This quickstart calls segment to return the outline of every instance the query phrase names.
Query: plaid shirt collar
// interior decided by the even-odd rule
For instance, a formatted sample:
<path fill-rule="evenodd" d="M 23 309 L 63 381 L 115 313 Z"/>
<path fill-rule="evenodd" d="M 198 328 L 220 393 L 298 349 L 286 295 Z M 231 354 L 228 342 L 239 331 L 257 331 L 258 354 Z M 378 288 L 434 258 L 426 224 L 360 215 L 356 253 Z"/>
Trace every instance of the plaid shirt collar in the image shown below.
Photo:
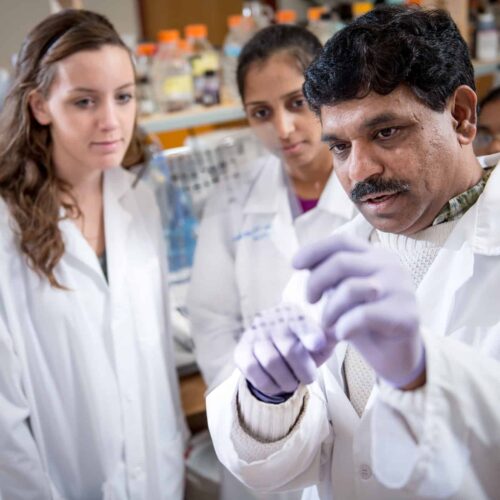
<path fill-rule="evenodd" d="M 490 176 L 493 171 L 494 167 L 490 167 L 485 169 L 482 177 L 478 183 L 466 191 L 451 199 L 441 210 L 431 225 L 437 225 L 445 222 L 449 222 L 458 219 L 466 213 L 476 202 L 483 191 Z"/>

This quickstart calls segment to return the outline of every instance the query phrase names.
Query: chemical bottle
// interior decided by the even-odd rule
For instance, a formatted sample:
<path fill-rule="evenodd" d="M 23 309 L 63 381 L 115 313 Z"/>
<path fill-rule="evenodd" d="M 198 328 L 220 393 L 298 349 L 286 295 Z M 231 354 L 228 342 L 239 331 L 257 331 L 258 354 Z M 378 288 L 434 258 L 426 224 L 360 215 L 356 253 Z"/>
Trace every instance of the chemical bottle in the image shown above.
<path fill-rule="evenodd" d="M 319 7 L 312 7 L 308 8 L 307 12 L 307 16 L 308 22 L 306 28 L 314 34 L 316 35 L 317 31 L 318 23 L 320 19 L 322 13 L 327 12 L 327 7 L 321 6 Z"/>
<path fill-rule="evenodd" d="M 497 59 L 498 47 L 498 33 L 493 12 L 487 11 L 478 15 L 476 37 L 476 58 L 482 61 L 492 61 Z"/>
<path fill-rule="evenodd" d="M 353 18 L 355 19 L 371 11 L 374 7 L 373 2 L 367 2 L 357 1 L 353 3 L 352 8 Z"/>
<path fill-rule="evenodd" d="M 283 10 L 279 10 L 276 12 L 275 19 L 277 24 L 296 24 L 297 19 L 297 15 L 295 11 L 290 9 L 281 9 Z"/>
<path fill-rule="evenodd" d="M 218 75 L 220 72 L 220 63 L 218 54 L 210 43 L 207 38 L 207 26 L 203 24 L 193 24 L 185 27 L 185 35 L 192 48 L 191 63 L 194 86 L 194 94 L 196 102 L 202 104 L 206 101 L 204 94 L 206 90 L 207 78 L 207 72 L 213 71 Z"/>
<path fill-rule="evenodd" d="M 274 11 L 269 5 L 261 3 L 259 0 L 252 0 L 248 1 L 244 1 L 242 10 L 243 18 L 247 20 L 253 31 L 255 32 L 265 27 L 270 25 L 274 18 Z"/>
<path fill-rule="evenodd" d="M 156 50 L 156 45 L 152 43 L 141 43 L 136 48 L 136 55 L 137 93 L 138 112 L 142 115 L 146 115 L 154 113 L 157 109 L 154 92 L 152 78 L 152 68 L 153 60 Z"/>
<path fill-rule="evenodd" d="M 193 102 L 193 86 L 190 62 L 185 58 L 178 45 L 179 33 L 177 30 L 164 30 L 159 32 L 158 37 L 158 48 L 153 63 L 153 78 L 156 100 L 160 109 L 165 112 L 178 111 L 189 107 Z"/>
<path fill-rule="evenodd" d="M 313 7 L 308 10 L 308 17 L 309 21 L 307 27 L 320 41 L 324 45 L 334 34 L 345 26 L 340 20 L 335 12 L 329 12 L 325 7 Z"/>
<path fill-rule="evenodd" d="M 225 38 L 223 46 L 222 67 L 223 91 L 228 100 L 235 101 L 239 101 L 239 95 L 236 78 L 236 73 L 238 58 L 243 47 L 253 33 L 251 26 L 247 19 L 240 15 L 233 15 L 228 17 L 228 26 L 229 30 Z"/>

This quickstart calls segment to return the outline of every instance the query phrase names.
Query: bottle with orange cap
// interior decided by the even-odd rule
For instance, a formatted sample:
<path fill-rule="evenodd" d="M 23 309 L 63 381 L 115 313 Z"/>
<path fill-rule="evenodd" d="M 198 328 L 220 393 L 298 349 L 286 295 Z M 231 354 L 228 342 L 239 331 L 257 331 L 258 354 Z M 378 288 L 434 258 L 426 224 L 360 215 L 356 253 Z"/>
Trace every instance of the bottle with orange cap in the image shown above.
<path fill-rule="evenodd" d="M 374 7 L 374 3 L 370 1 L 355 1 L 352 6 L 353 19 L 354 18 L 355 19 L 371 11 Z"/>
<path fill-rule="evenodd" d="M 158 33 L 158 48 L 153 61 L 152 71 L 153 77 L 153 84 L 156 100 L 160 109 L 165 112 L 178 111 L 186 108 L 193 103 L 193 84 L 190 63 L 179 48 L 179 30 L 163 30 Z"/>
<path fill-rule="evenodd" d="M 283 10 L 279 10 L 276 12 L 275 19 L 277 24 L 296 24 L 297 20 L 297 12 L 291 9 L 281 9 Z"/>
<path fill-rule="evenodd" d="M 219 55 L 207 39 L 208 32 L 206 24 L 193 24 L 185 26 L 185 36 L 192 49 L 190 60 L 194 85 L 194 91 L 195 101 L 200 104 L 209 105 L 215 104 L 220 101 L 220 64 Z"/>
<path fill-rule="evenodd" d="M 336 12 L 325 7 L 310 7 L 307 12 L 308 20 L 307 29 L 313 33 L 320 41 L 324 45 L 334 34 L 345 26 L 345 24 L 341 22 Z"/>
<path fill-rule="evenodd" d="M 228 17 L 228 26 L 229 30 L 225 38 L 223 45 L 222 66 L 223 88 L 225 93 L 229 100 L 235 101 L 239 100 L 239 96 L 236 79 L 236 71 L 238 58 L 243 47 L 254 32 L 252 24 L 245 18 L 241 15 L 233 15 Z"/>
<path fill-rule="evenodd" d="M 137 101 L 139 114 L 146 115 L 156 112 L 156 102 L 152 82 L 152 68 L 153 58 L 156 51 L 156 45 L 153 43 L 142 43 L 137 45 L 135 55 L 135 61 L 137 80 Z"/>

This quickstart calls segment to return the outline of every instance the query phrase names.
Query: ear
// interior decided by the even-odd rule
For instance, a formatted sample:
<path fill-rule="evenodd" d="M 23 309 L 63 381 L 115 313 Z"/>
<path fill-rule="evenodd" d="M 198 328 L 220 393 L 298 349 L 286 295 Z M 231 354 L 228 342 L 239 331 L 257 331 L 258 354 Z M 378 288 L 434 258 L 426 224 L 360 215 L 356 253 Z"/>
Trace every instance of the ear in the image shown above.
<path fill-rule="evenodd" d="M 40 92 L 34 90 L 29 97 L 29 105 L 34 117 L 38 121 L 40 125 L 49 125 L 51 122 L 51 117 L 48 108 L 47 102 Z"/>
<path fill-rule="evenodd" d="M 460 85 L 455 91 L 450 101 L 450 110 L 454 120 L 454 126 L 458 141 L 462 145 L 467 145 L 471 144 L 476 134 L 477 122 L 477 95 L 468 85 Z"/>

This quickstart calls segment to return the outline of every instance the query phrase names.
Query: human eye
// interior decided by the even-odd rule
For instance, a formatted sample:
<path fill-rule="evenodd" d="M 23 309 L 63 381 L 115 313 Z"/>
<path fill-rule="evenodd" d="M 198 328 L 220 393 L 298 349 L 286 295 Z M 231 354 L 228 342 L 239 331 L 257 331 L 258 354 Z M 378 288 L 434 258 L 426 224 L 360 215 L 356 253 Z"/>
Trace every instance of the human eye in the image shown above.
<path fill-rule="evenodd" d="M 344 142 L 335 142 L 328 145 L 329 150 L 336 156 L 340 157 L 340 158 L 344 157 L 348 154 L 349 148 L 349 144 Z"/>
<path fill-rule="evenodd" d="M 399 133 L 399 129 L 400 131 L 399 127 L 389 127 L 379 130 L 375 135 L 376 139 L 387 140 L 392 138 Z"/>
<path fill-rule="evenodd" d="M 88 97 L 83 97 L 85 98 L 80 98 L 75 101 L 74 100 L 74 105 L 79 108 L 82 109 L 86 109 L 92 107 L 95 103 L 95 99 Z"/>
<path fill-rule="evenodd" d="M 125 104 L 129 102 L 133 99 L 134 99 L 134 94 L 131 92 L 121 92 L 123 93 L 119 93 L 116 97 L 116 100 L 121 104 Z"/>
<path fill-rule="evenodd" d="M 305 98 L 302 96 L 298 97 L 293 98 L 290 104 L 292 109 L 300 109 L 304 107 L 306 103 L 306 102 Z"/>
<path fill-rule="evenodd" d="M 270 117 L 271 113 L 269 109 L 265 107 L 260 107 L 252 110 L 250 114 L 251 117 L 257 120 L 261 120 L 262 121 L 267 119 Z"/>

